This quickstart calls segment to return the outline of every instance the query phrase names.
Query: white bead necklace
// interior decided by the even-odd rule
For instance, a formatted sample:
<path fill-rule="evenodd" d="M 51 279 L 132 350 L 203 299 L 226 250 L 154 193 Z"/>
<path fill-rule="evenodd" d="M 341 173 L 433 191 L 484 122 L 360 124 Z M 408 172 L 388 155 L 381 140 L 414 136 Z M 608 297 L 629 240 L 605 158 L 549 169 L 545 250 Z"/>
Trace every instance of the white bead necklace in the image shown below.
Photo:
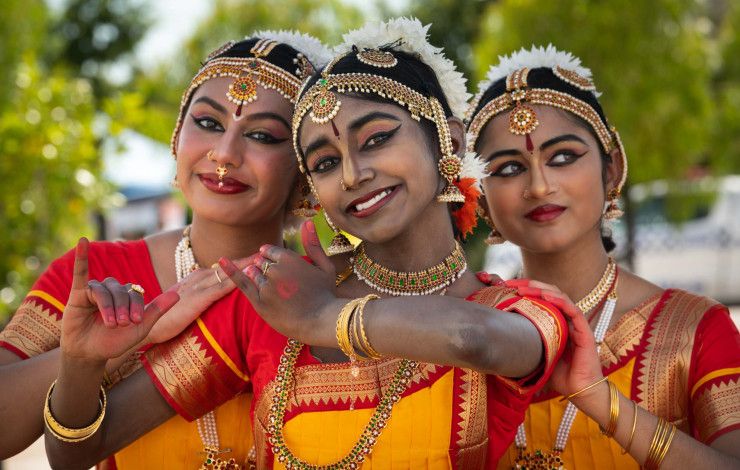
<path fill-rule="evenodd" d="M 515 444 L 519 452 L 515 468 L 522 468 L 526 467 L 531 469 L 548 468 L 565 469 L 560 455 L 566 447 L 571 428 L 578 412 L 577 407 L 569 401 L 561 419 L 552 452 L 537 450 L 533 453 L 525 453 L 527 446 L 526 432 L 523 423 L 516 429 Z M 618 271 L 615 269 L 613 283 L 598 318 L 594 333 L 598 354 L 607 331 L 617 303 L 617 293 Z"/>
<path fill-rule="evenodd" d="M 210 411 L 196 421 L 198 432 L 204 447 L 204 452 L 206 456 L 203 463 L 200 468 L 204 470 L 212 468 L 221 468 L 219 465 L 227 465 L 222 468 L 238 469 L 242 468 L 236 464 L 233 459 L 226 461 L 218 458 L 218 454 L 231 452 L 231 449 L 220 449 L 220 442 L 217 429 L 215 411 Z M 179 241 L 175 250 L 175 264 L 177 280 L 179 282 L 192 272 L 200 268 L 194 256 L 190 239 L 190 225 L 184 229 L 181 240 Z"/>

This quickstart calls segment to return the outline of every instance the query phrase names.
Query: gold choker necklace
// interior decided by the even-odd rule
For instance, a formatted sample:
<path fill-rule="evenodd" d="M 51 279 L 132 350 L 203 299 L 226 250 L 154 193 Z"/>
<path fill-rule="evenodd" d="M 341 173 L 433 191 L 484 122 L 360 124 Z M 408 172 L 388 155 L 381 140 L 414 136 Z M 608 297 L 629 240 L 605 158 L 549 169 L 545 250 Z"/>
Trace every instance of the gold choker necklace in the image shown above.
<path fill-rule="evenodd" d="M 603 273 L 601 278 L 594 288 L 585 296 L 576 303 L 576 306 L 584 313 L 588 312 L 600 303 L 608 293 L 614 281 L 616 274 L 616 264 L 613 258 L 609 257 L 607 265 Z"/>
<path fill-rule="evenodd" d="M 413 272 L 394 271 L 379 264 L 368 257 L 365 251 L 364 243 L 360 244 L 350 262 L 355 275 L 366 284 L 377 291 L 396 296 L 423 295 L 431 294 L 447 287 L 462 276 L 467 267 L 465 255 L 459 243 L 455 241 L 455 248 L 443 261 L 436 265 L 424 270 Z"/>

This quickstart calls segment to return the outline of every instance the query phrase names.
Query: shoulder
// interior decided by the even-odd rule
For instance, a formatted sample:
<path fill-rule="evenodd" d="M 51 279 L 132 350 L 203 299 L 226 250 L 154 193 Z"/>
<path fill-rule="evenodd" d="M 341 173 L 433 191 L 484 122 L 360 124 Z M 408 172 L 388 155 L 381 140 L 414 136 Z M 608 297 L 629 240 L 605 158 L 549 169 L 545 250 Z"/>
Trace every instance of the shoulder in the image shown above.
<path fill-rule="evenodd" d="M 712 298 L 679 289 L 668 289 L 664 291 L 658 310 L 665 316 L 689 316 L 701 319 L 706 315 L 724 311 L 729 314 L 727 307 Z"/>

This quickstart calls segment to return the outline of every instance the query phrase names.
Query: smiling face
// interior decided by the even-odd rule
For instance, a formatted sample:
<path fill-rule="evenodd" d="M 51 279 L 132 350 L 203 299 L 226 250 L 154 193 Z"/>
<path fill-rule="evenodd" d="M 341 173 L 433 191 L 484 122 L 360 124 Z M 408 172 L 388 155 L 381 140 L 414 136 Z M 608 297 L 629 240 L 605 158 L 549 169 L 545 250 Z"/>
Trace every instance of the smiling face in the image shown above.
<path fill-rule="evenodd" d="M 283 219 L 287 202 L 295 186 L 297 167 L 291 144 L 289 123 L 292 118 L 293 105 L 276 91 L 258 87 L 258 100 L 243 106 L 241 120 L 234 120 L 235 105 L 227 100 L 226 93 L 234 78 L 223 77 L 209 80 L 197 89 L 185 114 L 177 145 L 177 180 L 183 194 L 197 216 L 233 226 L 243 226 Z M 228 170 L 220 187 L 217 169 L 220 165 Z"/>
<path fill-rule="evenodd" d="M 534 106 L 540 124 L 530 136 L 534 145 L 532 155 L 527 151 L 524 137 L 509 132 L 509 112 L 502 113 L 490 121 L 481 134 L 476 148 L 482 159 L 487 162 L 486 177 L 482 182 L 489 212 L 496 227 L 506 239 L 531 252 L 550 253 L 562 250 L 582 241 L 584 237 L 600 237 L 600 222 L 607 191 L 615 186 L 618 163 L 602 164 L 601 149 L 593 134 L 573 117 L 551 106 Z M 606 183 L 602 176 L 606 164 Z M 615 163 L 620 159 L 612 158 Z"/>
<path fill-rule="evenodd" d="M 381 243 L 393 239 L 413 224 L 435 211 L 447 211 L 444 204 L 436 203 L 435 197 L 443 185 L 436 167 L 436 145 L 418 122 L 412 119 L 408 111 L 394 104 L 378 103 L 343 94 L 341 110 L 333 120 L 340 136 L 335 136 L 331 124 L 316 124 L 309 118 L 304 118 L 299 137 L 306 164 L 322 206 L 337 227 L 372 243 Z"/>

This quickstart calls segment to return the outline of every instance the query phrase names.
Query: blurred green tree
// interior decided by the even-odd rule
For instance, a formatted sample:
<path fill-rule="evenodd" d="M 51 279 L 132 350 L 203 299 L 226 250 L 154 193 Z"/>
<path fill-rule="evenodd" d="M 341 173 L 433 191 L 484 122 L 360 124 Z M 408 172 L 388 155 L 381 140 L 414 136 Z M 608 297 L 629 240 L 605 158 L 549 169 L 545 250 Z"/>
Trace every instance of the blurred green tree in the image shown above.
<path fill-rule="evenodd" d="M 41 0 L 8 0 L 3 5 L 3 13 L 0 17 L 0 72 L 5 84 L 0 93 L 0 178 L 3 183 L 3 192 L 0 198 L 0 220 L 4 228 L 0 233 L 0 325 L 13 312 L 32 282 L 50 261 L 72 245 L 80 235 L 94 235 L 88 214 L 105 202 L 108 187 L 99 180 L 100 166 L 92 130 L 95 103 L 90 83 L 86 80 L 71 77 L 63 71 L 46 66 L 40 58 L 44 54 L 49 23 L 45 3 Z"/>

